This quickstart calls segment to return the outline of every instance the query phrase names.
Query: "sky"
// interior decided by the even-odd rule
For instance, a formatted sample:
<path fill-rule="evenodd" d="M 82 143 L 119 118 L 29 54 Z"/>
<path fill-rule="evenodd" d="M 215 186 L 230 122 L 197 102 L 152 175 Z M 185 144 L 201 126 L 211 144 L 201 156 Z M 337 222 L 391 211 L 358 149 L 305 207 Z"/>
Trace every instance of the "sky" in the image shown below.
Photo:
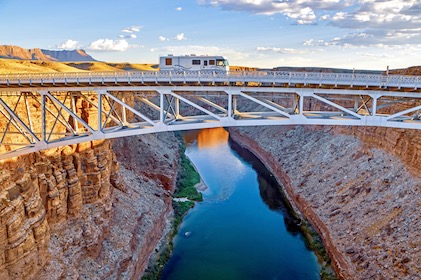
<path fill-rule="evenodd" d="M 0 45 L 14 45 L 26 48 L 38 48 L 54 50 L 64 50 L 83 49 L 97 60 L 111 62 L 158 63 L 160 55 L 173 54 L 222 55 L 227 57 L 231 65 L 267 68 L 286 66 L 327 67 L 384 70 L 388 66 L 392 69 L 421 65 L 421 0 L 114 0 L 0 0 Z"/>

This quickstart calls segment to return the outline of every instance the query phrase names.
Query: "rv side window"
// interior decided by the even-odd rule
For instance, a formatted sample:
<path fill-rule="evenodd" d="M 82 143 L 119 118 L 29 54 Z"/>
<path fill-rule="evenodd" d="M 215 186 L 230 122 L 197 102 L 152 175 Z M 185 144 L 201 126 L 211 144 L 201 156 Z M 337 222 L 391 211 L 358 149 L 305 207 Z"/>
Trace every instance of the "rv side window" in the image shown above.
<path fill-rule="evenodd" d="M 172 58 L 166 58 L 165 61 L 165 65 L 172 65 Z"/>
<path fill-rule="evenodd" d="M 209 65 L 215 65 L 215 60 L 209 60 Z"/>
<path fill-rule="evenodd" d="M 207 66 L 208 65 L 208 61 L 206 59 L 204 62 L 204 66 Z"/>
<path fill-rule="evenodd" d="M 192 64 L 195 65 L 200 65 L 200 63 L 201 65 L 200 60 L 192 60 Z"/>

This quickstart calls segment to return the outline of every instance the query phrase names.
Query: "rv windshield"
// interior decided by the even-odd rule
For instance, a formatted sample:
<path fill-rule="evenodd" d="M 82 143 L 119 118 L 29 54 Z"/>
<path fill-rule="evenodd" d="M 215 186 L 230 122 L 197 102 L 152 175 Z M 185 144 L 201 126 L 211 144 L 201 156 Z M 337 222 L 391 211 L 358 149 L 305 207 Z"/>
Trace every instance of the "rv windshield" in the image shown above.
<path fill-rule="evenodd" d="M 216 65 L 219 66 L 228 66 L 228 62 L 227 60 L 217 59 L 216 61 Z"/>

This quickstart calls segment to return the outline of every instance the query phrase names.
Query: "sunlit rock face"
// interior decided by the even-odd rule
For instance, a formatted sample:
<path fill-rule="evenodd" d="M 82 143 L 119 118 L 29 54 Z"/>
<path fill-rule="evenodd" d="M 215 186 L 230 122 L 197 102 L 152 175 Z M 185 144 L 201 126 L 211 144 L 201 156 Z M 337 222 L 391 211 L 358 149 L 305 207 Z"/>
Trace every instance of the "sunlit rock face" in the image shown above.
<path fill-rule="evenodd" d="M 177 173 L 179 146 L 177 138 L 171 133 L 119 139 L 114 142 L 114 149 L 122 162 L 121 167 L 110 141 L 91 142 L 44 151 L 12 159 L 2 163 L 0 171 L 0 217 L 1 221 L 0 234 L 0 279 L 75 279 L 79 278 L 92 279 L 96 277 L 100 279 L 124 277 L 138 279 L 146 268 L 158 242 L 169 228 L 169 220 L 172 212 L 171 201 L 171 191 L 174 187 Z"/>
<path fill-rule="evenodd" d="M 49 247 L 51 243 L 51 236 L 63 229 L 64 224 L 72 220 L 82 219 L 87 210 L 84 206 L 91 205 L 97 205 L 101 210 L 96 213 L 98 231 L 93 238 L 103 238 L 103 231 L 108 224 L 98 221 L 110 219 L 113 188 L 119 185 L 118 165 L 107 141 L 81 145 L 69 146 L 31 154 L 5 161 L 1 164 L 0 179 L 1 212 L 0 251 L 2 255 L 0 273 L 2 279 L 31 279 L 53 257 L 49 252 Z M 96 240 L 85 240 L 79 242 L 91 251 Z M 79 235 L 76 230 L 75 236 Z"/>
<path fill-rule="evenodd" d="M 293 206 L 312 222 L 321 235 L 339 276 L 344 279 L 414 279 L 418 277 L 420 266 L 421 222 L 419 218 L 421 202 L 420 193 L 421 181 L 419 177 L 419 166 L 417 152 L 412 149 L 418 145 L 419 132 L 411 130 L 404 131 L 392 129 L 361 128 L 304 127 L 261 127 L 230 129 L 230 135 L 237 142 L 250 149 L 267 165 L 282 184 Z"/>

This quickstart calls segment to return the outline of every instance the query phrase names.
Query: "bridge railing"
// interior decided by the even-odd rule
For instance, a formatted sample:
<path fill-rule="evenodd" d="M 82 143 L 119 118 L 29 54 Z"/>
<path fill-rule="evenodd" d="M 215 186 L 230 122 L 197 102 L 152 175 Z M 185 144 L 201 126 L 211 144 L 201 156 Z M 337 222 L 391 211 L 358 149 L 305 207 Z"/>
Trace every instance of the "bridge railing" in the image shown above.
<path fill-rule="evenodd" d="M 120 72 L 85 72 L 63 73 L 36 73 L 12 74 L 0 75 L 0 85 L 21 84 L 42 84 L 46 83 L 53 84 L 80 83 L 141 82 L 170 82 L 174 81 L 185 82 L 199 82 L 203 81 L 212 82 L 248 82 L 271 83 L 306 84 L 320 84 L 339 85 L 393 87 L 418 88 L 421 84 L 421 76 L 369 74 L 309 72 L 265 71 L 241 71 L 221 72 L 197 71 L 163 71 L 159 72 L 147 71 L 122 71 Z"/>

